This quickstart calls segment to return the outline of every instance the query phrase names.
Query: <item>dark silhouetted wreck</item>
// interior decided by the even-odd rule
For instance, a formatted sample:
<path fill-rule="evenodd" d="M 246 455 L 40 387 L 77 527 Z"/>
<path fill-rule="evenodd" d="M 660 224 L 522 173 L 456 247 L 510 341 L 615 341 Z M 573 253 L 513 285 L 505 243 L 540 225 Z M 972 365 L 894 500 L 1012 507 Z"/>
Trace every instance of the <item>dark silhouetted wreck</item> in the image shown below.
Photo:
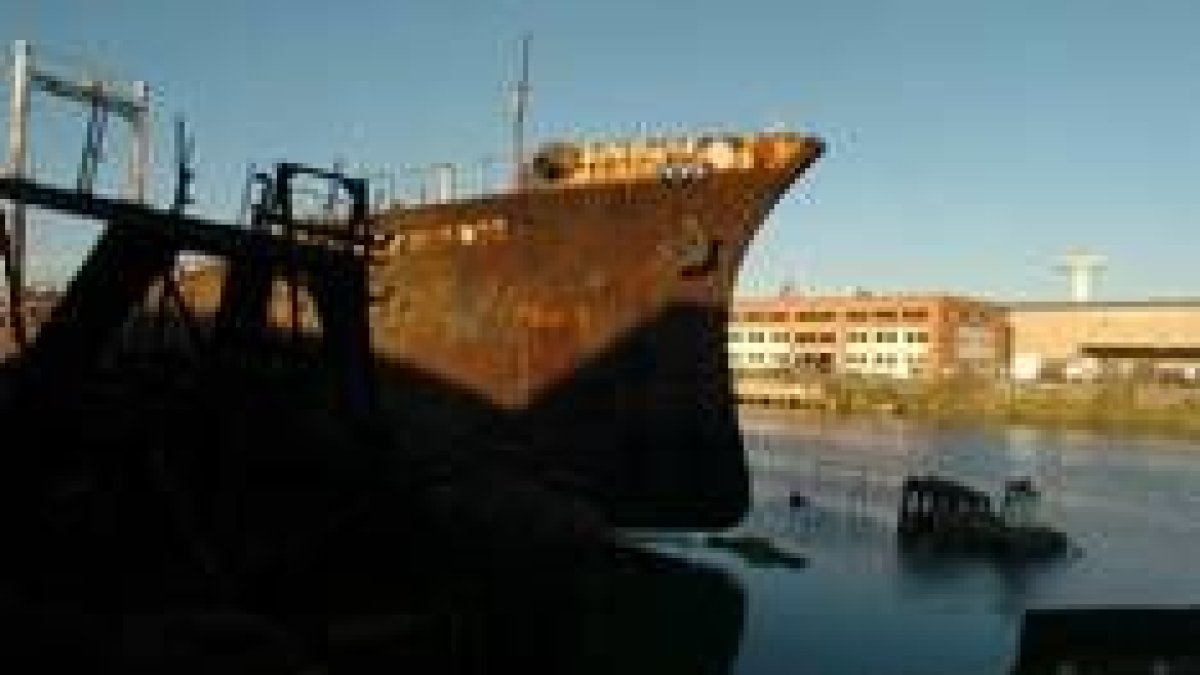
<path fill-rule="evenodd" d="M 1036 495 L 1026 480 L 1011 481 L 1007 486 L 1003 508 L 994 508 L 991 497 L 982 491 L 949 479 L 937 476 L 915 476 L 907 479 L 902 486 L 897 529 L 900 540 L 909 550 L 989 557 L 1005 561 L 1017 561 L 1058 557 L 1071 551 L 1070 540 L 1061 532 L 1037 522 L 1029 512 L 1028 501 Z"/>

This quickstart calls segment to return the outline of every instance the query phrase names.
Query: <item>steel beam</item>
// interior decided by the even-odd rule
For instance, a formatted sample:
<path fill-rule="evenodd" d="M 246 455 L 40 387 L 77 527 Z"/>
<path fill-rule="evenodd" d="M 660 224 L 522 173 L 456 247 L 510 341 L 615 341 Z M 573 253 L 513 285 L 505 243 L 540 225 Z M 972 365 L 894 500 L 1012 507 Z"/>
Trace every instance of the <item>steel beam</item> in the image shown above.
<path fill-rule="evenodd" d="M 294 256 L 303 264 L 323 261 L 346 254 L 347 247 L 365 252 L 372 242 L 369 237 L 296 223 L 296 229 L 324 238 L 325 242 L 286 241 L 269 233 L 252 231 L 191 215 L 172 213 L 139 203 L 80 193 L 75 191 L 36 183 L 27 179 L 7 177 L 0 179 L 0 198 L 101 221 L 112 227 L 135 229 L 150 235 L 178 238 L 182 250 L 227 257 L 235 256 L 250 246 L 257 247 L 268 260 L 282 264 Z"/>
<path fill-rule="evenodd" d="M 29 100 L 32 54 L 29 43 L 19 39 L 14 44 L 9 123 L 9 153 L 6 177 L 20 179 L 25 177 L 28 167 L 28 121 L 30 110 Z M 10 299 L 9 314 L 15 342 L 18 349 L 23 349 L 27 341 L 27 333 L 23 308 L 23 299 L 25 283 L 26 233 L 27 225 L 24 202 L 15 199 L 8 207 L 7 229 L 6 233 L 8 278 Z"/>

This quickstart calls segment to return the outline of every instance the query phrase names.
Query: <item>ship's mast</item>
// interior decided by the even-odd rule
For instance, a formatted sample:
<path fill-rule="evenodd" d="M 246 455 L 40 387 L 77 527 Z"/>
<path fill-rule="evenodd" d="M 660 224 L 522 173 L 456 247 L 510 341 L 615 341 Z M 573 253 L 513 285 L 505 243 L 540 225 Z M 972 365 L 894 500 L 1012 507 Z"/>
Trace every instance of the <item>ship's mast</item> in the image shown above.
<path fill-rule="evenodd" d="M 529 82 L 529 53 L 530 35 L 527 33 L 522 36 L 521 45 L 520 78 L 515 87 L 514 93 L 513 130 L 513 155 L 514 189 L 519 191 L 525 187 L 526 179 L 524 156 L 524 130 L 527 104 L 530 89 Z"/>

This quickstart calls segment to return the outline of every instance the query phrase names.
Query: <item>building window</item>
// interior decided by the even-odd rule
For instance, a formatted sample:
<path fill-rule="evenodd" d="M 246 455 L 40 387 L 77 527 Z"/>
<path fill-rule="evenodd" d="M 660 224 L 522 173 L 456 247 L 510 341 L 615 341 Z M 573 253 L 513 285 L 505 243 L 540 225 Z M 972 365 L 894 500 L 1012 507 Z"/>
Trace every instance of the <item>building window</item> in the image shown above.
<path fill-rule="evenodd" d="M 748 355 L 748 359 L 749 363 L 756 364 L 760 364 L 764 363 L 764 355 L 761 353 L 752 353 Z"/>
<path fill-rule="evenodd" d="M 887 354 L 885 360 L 887 365 L 895 365 L 897 362 L 897 355 L 893 353 L 889 353 L 891 354 Z"/>
<path fill-rule="evenodd" d="M 747 322 L 761 322 L 765 321 L 765 314 L 761 312 L 746 312 L 744 315 L 744 320 Z"/>
<path fill-rule="evenodd" d="M 859 322 L 868 320 L 868 313 L 861 311 L 851 311 L 846 313 L 846 317 L 848 321 L 855 321 Z"/>
<path fill-rule="evenodd" d="M 925 309 L 905 309 L 902 314 L 904 319 L 909 320 L 924 320 L 928 319 L 928 311 Z"/>
<path fill-rule="evenodd" d="M 742 333 L 738 332 L 730 332 L 728 335 L 728 342 L 733 343 L 738 343 L 742 341 Z"/>
<path fill-rule="evenodd" d="M 832 332 L 824 332 L 819 335 L 818 341 L 823 344 L 833 344 L 836 340 L 836 335 Z"/>
<path fill-rule="evenodd" d="M 836 317 L 836 313 L 829 311 L 810 311 L 806 312 L 798 312 L 794 314 L 794 320 L 798 322 L 823 322 L 834 321 Z"/>
<path fill-rule="evenodd" d="M 772 354 L 773 361 L 776 365 L 785 366 L 789 364 L 789 354 Z"/>
<path fill-rule="evenodd" d="M 915 342 L 919 344 L 924 344 L 928 342 L 928 333 L 924 331 L 919 331 L 915 333 Z"/>
<path fill-rule="evenodd" d="M 876 342 L 881 343 L 897 343 L 897 333 L 894 331 L 881 331 L 876 333 L 875 336 Z"/>
<path fill-rule="evenodd" d="M 774 343 L 787 343 L 789 340 L 789 333 L 785 331 L 780 332 L 773 332 L 771 335 L 771 341 Z"/>
<path fill-rule="evenodd" d="M 772 322 L 777 322 L 779 323 L 786 322 L 788 318 L 788 314 L 785 312 L 773 312 L 768 314 L 768 320 Z"/>
<path fill-rule="evenodd" d="M 897 314 L 895 310 L 878 310 L 874 312 L 875 319 L 890 320 L 894 320 L 897 318 Z"/>
<path fill-rule="evenodd" d="M 752 343 L 760 343 L 764 342 L 764 333 L 759 331 L 755 331 L 748 333 L 748 341 Z"/>

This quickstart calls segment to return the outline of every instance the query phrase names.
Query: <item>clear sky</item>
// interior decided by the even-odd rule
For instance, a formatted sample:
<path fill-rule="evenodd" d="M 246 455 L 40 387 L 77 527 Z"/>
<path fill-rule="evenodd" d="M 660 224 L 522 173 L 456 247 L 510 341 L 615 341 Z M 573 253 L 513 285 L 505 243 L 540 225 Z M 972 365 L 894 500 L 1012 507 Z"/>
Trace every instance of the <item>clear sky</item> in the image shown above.
<path fill-rule="evenodd" d="M 1106 254 L 1111 262 L 1098 291 L 1109 298 L 1200 294 L 1200 9 L 1195 0 L 604 0 L 348 1 L 310 0 L 5 0 L 0 5 L 0 38 L 26 37 L 54 52 L 85 55 L 153 85 L 160 123 L 185 112 L 197 138 L 200 198 L 205 212 L 228 216 L 237 202 L 247 163 L 288 159 L 324 165 L 339 157 L 369 165 L 413 165 L 445 160 L 467 162 L 507 152 L 506 93 L 516 68 L 518 35 L 532 32 L 532 137 L 538 140 L 568 134 L 590 137 L 696 129 L 753 130 L 779 123 L 816 132 L 829 141 L 829 155 L 783 200 L 755 243 L 740 281 L 744 291 L 773 291 L 783 283 L 827 289 L 857 286 L 880 290 L 950 290 L 999 297 L 1066 297 L 1066 282 L 1050 269 L 1056 255 L 1078 245 Z M 45 123 L 38 139 L 41 163 L 74 166 L 83 129 L 69 119 Z M 83 239 L 43 227 L 36 242 L 45 256 L 41 275 L 59 271 Z M 168 170 L 169 145 L 158 147 L 161 172 Z"/>

